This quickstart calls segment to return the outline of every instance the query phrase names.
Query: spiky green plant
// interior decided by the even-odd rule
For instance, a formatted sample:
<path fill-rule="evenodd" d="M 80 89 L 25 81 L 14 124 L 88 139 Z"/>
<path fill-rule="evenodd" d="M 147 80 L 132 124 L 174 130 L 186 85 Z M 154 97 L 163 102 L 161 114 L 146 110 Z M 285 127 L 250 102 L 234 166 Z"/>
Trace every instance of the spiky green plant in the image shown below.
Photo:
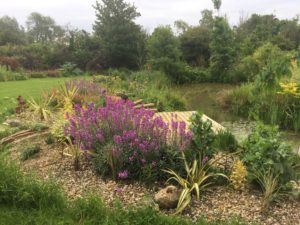
<path fill-rule="evenodd" d="M 52 102 L 54 98 L 54 94 L 48 95 L 50 94 L 45 94 L 44 97 L 37 101 L 32 98 L 31 99 L 29 102 L 30 106 L 33 111 L 33 115 L 37 115 L 39 116 L 41 120 L 47 120 L 51 117 L 52 113 L 51 102 Z"/>
<path fill-rule="evenodd" d="M 70 153 L 65 153 L 63 154 L 72 157 L 73 159 L 74 170 L 76 171 L 80 170 L 80 158 L 82 154 L 81 148 L 80 147 L 80 143 L 76 143 L 74 144 L 70 137 L 66 137 L 67 141 L 66 146 L 70 149 Z"/>
<path fill-rule="evenodd" d="M 198 201 L 200 200 L 200 193 L 210 185 L 213 183 L 209 182 L 212 178 L 217 176 L 221 176 L 227 179 L 227 176 L 221 173 L 216 173 L 210 172 L 210 165 L 206 161 L 201 158 L 198 160 L 195 159 L 192 163 L 188 163 L 184 153 L 182 151 L 182 157 L 184 164 L 186 174 L 185 178 L 180 176 L 179 174 L 172 170 L 162 170 L 172 176 L 166 181 L 168 182 L 172 180 L 176 181 L 183 189 L 180 195 L 175 214 L 181 213 L 189 204 L 191 200 L 193 192 L 195 193 Z"/>
<path fill-rule="evenodd" d="M 280 185 L 279 180 L 279 176 L 274 174 L 271 170 L 267 170 L 269 171 L 258 171 L 254 174 L 261 188 L 263 193 L 262 202 L 262 208 L 263 210 L 267 210 L 271 203 L 279 199 L 279 197 L 283 195 L 282 189 L 282 185 Z"/>

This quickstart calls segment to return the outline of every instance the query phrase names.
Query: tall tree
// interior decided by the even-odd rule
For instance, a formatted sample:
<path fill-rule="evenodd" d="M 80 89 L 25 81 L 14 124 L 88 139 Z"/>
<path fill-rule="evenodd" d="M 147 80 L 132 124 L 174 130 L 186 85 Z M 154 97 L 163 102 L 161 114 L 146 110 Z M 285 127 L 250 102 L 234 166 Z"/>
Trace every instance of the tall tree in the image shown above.
<path fill-rule="evenodd" d="M 24 44 L 26 40 L 25 39 L 25 33 L 23 28 L 19 26 L 19 25 L 16 19 L 6 16 L 0 18 L 0 45 L 13 44 Z"/>
<path fill-rule="evenodd" d="M 124 0 L 101 0 L 101 2 L 97 1 L 94 7 L 96 11 L 96 20 L 94 26 L 95 34 L 99 37 L 104 54 L 107 60 L 110 67 L 124 67 L 133 68 L 138 66 L 139 50 L 139 41 L 143 41 L 140 37 L 141 27 L 134 22 L 135 19 L 141 15 L 137 10 L 135 6 L 125 2 Z"/>
<path fill-rule="evenodd" d="M 212 30 L 213 26 L 214 26 L 214 22 L 213 11 L 205 9 L 201 13 L 201 18 L 199 22 L 200 26 L 203 27 L 208 28 L 206 29 Z"/>
<path fill-rule="evenodd" d="M 212 1 L 214 5 L 215 10 L 217 10 L 219 12 L 222 2 L 221 0 L 212 0 Z"/>
<path fill-rule="evenodd" d="M 44 16 L 39 13 L 35 12 L 31 13 L 26 22 L 28 35 L 31 42 L 47 43 L 60 40 L 64 37 L 65 32 L 63 28 L 57 25 L 54 19 L 48 16 Z"/>
<path fill-rule="evenodd" d="M 178 20 L 174 22 L 174 25 L 176 29 L 178 34 L 181 34 L 187 31 L 188 28 L 190 27 L 187 22 L 186 22 L 182 20 Z"/>
<path fill-rule="evenodd" d="M 185 60 L 190 64 L 194 66 L 208 66 L 210 56 L 210 52 L 209 45 L 211 37 L 211 33 L 209 29 L 205 26 L 194 26 L 196 27 L 191 27 L 179 37 L 180 40 L 182 53 Z"/>
<path fill-rule="evenodd" d="M 210 45 L 211 53 L 210 62 L 211 72 L 212 78 L 216 81 L 225 81 L 227 73 L 230 67 L 235 59 L 235 46 L 234 33 L 230 27 L 226 19 L 222 17 L 216 17 L 215 19 L 214 28 L 212 34 L 212 39 Z"/>
<path fill-rule="evenodd" d="M 170 26 L 160 26 L 156 28 L 155 28 L 148 42 L 148 47 L 149 55 L 150 59 L 156 60 L 163 59 L 169 59 L 173 61 L 178 61 L 180 57 L 179 42 L 177 38 L 174 34 Z"/>

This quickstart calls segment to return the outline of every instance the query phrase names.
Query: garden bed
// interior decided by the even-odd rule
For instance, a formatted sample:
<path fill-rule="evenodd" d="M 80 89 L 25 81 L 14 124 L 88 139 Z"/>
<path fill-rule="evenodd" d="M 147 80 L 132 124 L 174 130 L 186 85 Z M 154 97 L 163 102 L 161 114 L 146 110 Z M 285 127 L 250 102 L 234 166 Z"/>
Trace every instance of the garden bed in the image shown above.
<path fill-rule="evenodd" d="M 61 152 L 64 146 L 56 144 L 48 145 L 43 142 L 45 140 L 37 139 L 30 142 L 41 145 L 41 151 L 34 157 L 24 162 L 20 161 L 20 145 L 12 147 L 9 156 L 13 161 L 20 162 L 20 166 L 26 171 L 34 171 L 42 179 L 53 179 L 61 184 L 68 195 L 70 199 L 84 196 L 90 192 L 103 198 L 107 205 L 112 206 L 116 201 L 120 201 L 124 207 L 129 206 L 141 206 L 150 205 L 157 207 L 154 203 L 153 198 L 154 193 L 164 186 L 161 182 L 148 187 L 141 183 L 124 181 L 122 182 L 116 182 L 110 179 L 103 179 L 93 172 L 90 161 L 83 159 L 81 163 L 81 170 L 75 171 L 73 167 L 73 162 L 71 158 L 67 157 L 62 157 Z M 204 192 L 199 203 L 194 198 L 191 205 L 184 211 L 183 216 L 196 220 L 203 217 L 211 221 L 219 219 L 225 221 L 235 217 L 239 218 L 247 223 L 270 224 L 300 224 L 300 202 L 290 200 L 287 198 L 271 206 L 267 212 L 262 212 L 261 199 L 261 193 L 250 189 L 241 192 L 233 190 L 231 187 L 212 187 L 209 192 Z M 162 211 L 167 214 L 173 213 L 173 210 Z M 26 142 L 21 145 L 26 147 Z"/>

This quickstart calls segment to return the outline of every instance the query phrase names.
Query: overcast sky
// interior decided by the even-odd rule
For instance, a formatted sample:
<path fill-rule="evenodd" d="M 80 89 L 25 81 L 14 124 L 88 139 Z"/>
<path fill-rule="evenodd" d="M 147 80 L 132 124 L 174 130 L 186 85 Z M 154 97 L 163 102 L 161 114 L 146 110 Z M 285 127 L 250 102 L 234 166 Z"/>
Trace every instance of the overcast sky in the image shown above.
<path fill-rule="evenodd" d="M 95 19 L 95 13 L 92 6 L 96 0 L 0 0 L 0 16 L 7 15 L 14 17 L 24 26 L 27 16 L 32 12 L 38 12 L 52 17 L 61 25 L 71 25 L 71 27 L 75 27 L 92 31 L 92 25 Z M 134 3 L 141 15 L 137 22 L 143 25 L 146 29 L 150 31 L 157 25 L 172 24 L 176 20 L 181 19 L 191 24 L 197 24 L 200 18 L 200 12 L 204 9 L 212 9 L 213 7 L 211 0 L 127 0 Z M 241 15 L 247 16 L 253 13 L 264 14 L 274 13 L 280 18 L 292 18 L 300 13 L 300 0 L 224 0 L 221 9 L 222 14 L 226 14 L 229 20 L 232 25 L 237 24 Z"/>

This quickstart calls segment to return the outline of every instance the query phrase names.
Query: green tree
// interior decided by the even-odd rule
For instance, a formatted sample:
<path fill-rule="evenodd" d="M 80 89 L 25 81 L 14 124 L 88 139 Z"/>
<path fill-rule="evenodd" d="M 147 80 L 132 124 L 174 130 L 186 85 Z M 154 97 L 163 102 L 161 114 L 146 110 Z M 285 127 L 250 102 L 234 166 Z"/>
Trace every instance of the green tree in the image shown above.
<path fill-rule="evenodd" d="M 103 64 L 100 66 L 104 66 L 104 63 L 99 60 L 100 59 L 101 53 L 100 48 L 100 44 L 97 38 L 93 36 L 84 30 L 71 30 L 69 35 L 70 36 L 69 43 L 70 57 L 69 61 L 74 63 L 80 68 L 84 70 L 89 69 L 88 66 L 93 60 L 98 59 L 98 64 Z"/>
<path fill-rule="evenodd" d="M 178 61 L 180 57 L 180 48 L 179 50 L 180 44 L 178 38 L 175 36 L 170 26 L 159 26 L 154 30 L 148 41 L 148 46 L 149 58 L 153 60 L 157 60 L 165 58 L 175 61 Z"/>
<path fill-rule="evenodd" d="M 106 58 L 110 67 L 121 67 L 134 68 L 138 66 L 139 50 L 140 43 L 143 39 L 140 38 L 141 31 L 141 27 L 134 22 L 135 19 L 141 15 L 137 10 L 135 6 L 125 2 L 124 0 L 101 0 L 101 4 L 98 0 L 94 7 L 96 11 L 96 20 L 94 26 L 95 34 L 99 37 L 104 55 Z"/>
<path fill-rule="evenodd" d="M 24 44 L 26 41 L 24 29 L 21 27 L 19 25 L 16 19 L 6 16 L 0 18 L 0 45 L 13 44 Z"/>
<path fill-rule="evenodd" d="M 284 52 L 280 50 L 280 48 L 270 43 L 266 43 L 255 51 L 253 57 L 257 64 L 259 68 L 259 72 L 256 77 L 256 87 L 273 87 L 277 85 L 282 77 L 291 75 L 291 58 Z"/>
<path fill-rule="evenodd" d="M 230 67 L 235 60 L 235 44 L 234 33 L 230 27 L 226 19 L 222 17 L 216 17 L 215 19 L 213 32 L 212 33 L 212 39 L 210 45 L 211 54 L 210 61 L 211 76 L 214 81 L 226 81 L 226 76 L 228 75 L 228 71 Z"/>
<path fill-rule="evenodd" d="M 194 66 L 208 66 L 209 62 L 210 55 L 209 42 L 210 44 L 211 35 L 209 29 L 205 27 L 199 26 L 194 26 L 196 27 L 191 27 L 185 32 L 180 36 L 181 50 L 182 50 L 183 58 L 190 64 Z"/>
<path fill-rule="evenodd" d="M 178 34 L 181 34 L 187 31 L 190 27 L 187 22 L 186 22 L 182 20 L 178 20 L 174 22 L 174 25 L 176 29 Z"/>
<path fill-rule="evenodd" d="M 212 0 L 213 4 L 215 9 L 219 12 L 219 11 L 221 7 L 222 1 L 220 0 Z"/>
<path fill-rule="evenodd" d="M 213 11 L 205 9 L 201 13 L 201 18 L 199 22 L 200 26 L 203 27 L 208 28 L 206 29 L 212 30 L 214 25 L 214 22 Z"/>
<path fill-rule="evenodd" d="M 63 28 L 57 25 L 54 19 L 48 16 L 44 16 L 39 13 L 35 12 L 34 12 L 32 13 L 31 13 L 26 22 L 27 27 L 27 31 L 29 38 L 30 42 L 38 43 L 44 43 L 42 44 L 50 43 L 56 41 L 60 41 L 64 38 L 65 34 L 65 32 Z"/>

